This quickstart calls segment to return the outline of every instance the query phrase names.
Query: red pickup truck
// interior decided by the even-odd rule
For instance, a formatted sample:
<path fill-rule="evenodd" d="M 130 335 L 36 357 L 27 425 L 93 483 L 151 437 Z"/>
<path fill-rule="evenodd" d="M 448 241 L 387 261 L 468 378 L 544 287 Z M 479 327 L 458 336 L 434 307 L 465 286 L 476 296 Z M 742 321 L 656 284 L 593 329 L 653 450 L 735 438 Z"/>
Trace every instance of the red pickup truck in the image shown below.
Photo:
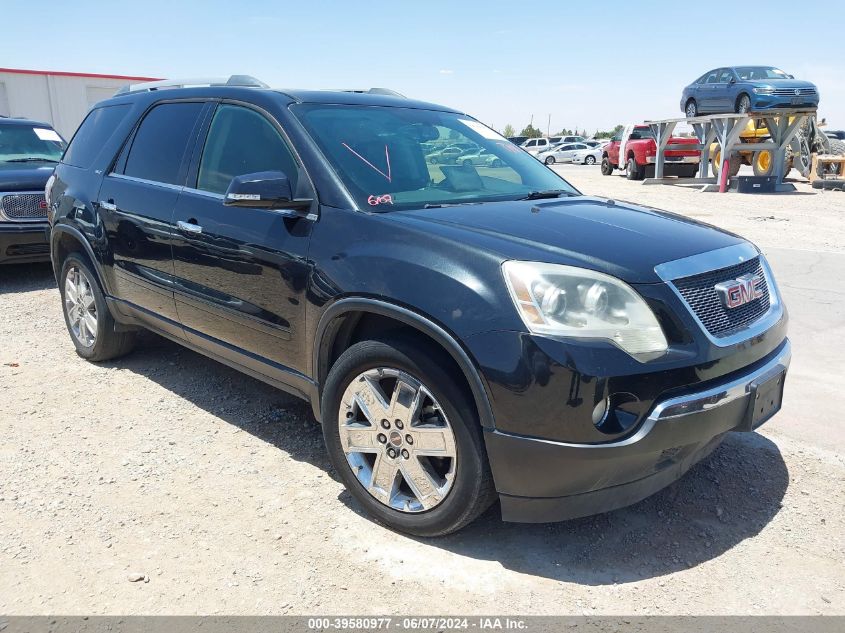
<path fill-rule="evenodd" d="M 603 175 L 611 175 L 615 169 L 623 169 L 628 180 L 641 180 L 647 176 L 653 176 L 657 146 L 650 127 L 646 125 L 627 125 L 621 133 L 613 137 L 611 141 L 604 149 L 602 156 L 601 171 Z M 700 153 L 698 149 L 684 150 L 665 150 L 664 176 L 694 177 L 699 169 Z M 671 137 L 669 143 L 698 145 L 697 139 L 686 137 Z M 622 156 L 620 158 L 620 148 L 623 144 Z"/>

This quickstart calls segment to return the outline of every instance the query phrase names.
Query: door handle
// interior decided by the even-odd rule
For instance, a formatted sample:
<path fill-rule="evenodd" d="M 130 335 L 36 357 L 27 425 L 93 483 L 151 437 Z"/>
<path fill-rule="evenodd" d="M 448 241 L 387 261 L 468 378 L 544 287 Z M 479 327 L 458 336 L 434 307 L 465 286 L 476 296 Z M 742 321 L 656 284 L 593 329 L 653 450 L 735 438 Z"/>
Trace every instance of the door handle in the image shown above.
<path fill-rule="evenodd" d="M 116 211 L 117 207 L 113 199 L 109 198 L 108 201 L 99 201 L 99 207 L 105 210 L 110 211 Z"/>
<path fill-rule="evenodd" d="M 202 233 L 202 227 L 193 220 L 186 222 L 181 220 L 176 223 L 179 230 L 189 233 L 197 234 Z"/>

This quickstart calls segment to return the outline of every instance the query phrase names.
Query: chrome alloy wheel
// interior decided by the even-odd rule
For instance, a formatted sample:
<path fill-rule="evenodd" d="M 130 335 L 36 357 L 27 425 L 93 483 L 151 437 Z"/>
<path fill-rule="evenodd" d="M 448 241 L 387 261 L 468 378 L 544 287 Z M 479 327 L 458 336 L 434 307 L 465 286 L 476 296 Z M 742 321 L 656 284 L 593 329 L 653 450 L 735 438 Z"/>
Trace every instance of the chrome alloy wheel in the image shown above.
<path fill-rule="evenodd" d="M 384 505 L 403 512 L 416 513 L 432 509 L 443 501 L 454 483 L 457 458 L 456 442 L 451 426 L 443 409 L 426 386 L 406 372 L 390 368 L 376 368 L 360 373 L 348 386 L 342 397 L 338 419 L 340 440 L 347 462 L 360 483 L 372 496 Z"/>
<path fill-rule="evenodd" d="M 67 271 L 64 290 L 64 307 L 72 334 L 83 347 L 92 347 L 96 342 L 98 322 L 96 304 L 91 282 L 79 268 L 73 266 Z"/>

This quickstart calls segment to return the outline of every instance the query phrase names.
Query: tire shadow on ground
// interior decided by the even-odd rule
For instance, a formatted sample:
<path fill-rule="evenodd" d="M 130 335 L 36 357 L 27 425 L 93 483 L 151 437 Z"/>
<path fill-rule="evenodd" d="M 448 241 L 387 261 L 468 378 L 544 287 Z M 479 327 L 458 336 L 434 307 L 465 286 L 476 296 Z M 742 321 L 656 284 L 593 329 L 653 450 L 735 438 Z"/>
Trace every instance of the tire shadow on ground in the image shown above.
<path fill-rule="evenodd" d="M 7 293 L 27 292 L 56 287 L 56 282 L 50 262 L 19 264 L 6 264 L 0 265 L 0 295 Z"/>
<path fill-rule="evenodd" d="M 144 376 L 199 408 L 243 430 L 283 451 L 294 460 L 307 462 L 327 472 L 332 470 L 324 447 L 321 428 L 313 416 L 310 405 L 303 400 L 184 347 L 172 341 L 146 331 L 141 331 L 134 351 L 127 356 L 101 364 L 106 367 L 120 368 Z"/>
<path fill-rule="evenodd" d="M 634 505 L 601 515 L 552 524 L 514 524 L 501 522 L 497 504 L 478 520 L 460 532 L 443 538 L 421 542 L 472 558 L 497 561 L 506 569 L 557 580 L 590 585 L 621 584 L 661 576 L 690 568 L 717 557 L 741 542 L 758 534 L 778 514 L 789 480 L 789 472 L 777 446 L 762 435 L 731 433 L 713 454 L 691 469 L 684 477 L 658 493 Z"/>

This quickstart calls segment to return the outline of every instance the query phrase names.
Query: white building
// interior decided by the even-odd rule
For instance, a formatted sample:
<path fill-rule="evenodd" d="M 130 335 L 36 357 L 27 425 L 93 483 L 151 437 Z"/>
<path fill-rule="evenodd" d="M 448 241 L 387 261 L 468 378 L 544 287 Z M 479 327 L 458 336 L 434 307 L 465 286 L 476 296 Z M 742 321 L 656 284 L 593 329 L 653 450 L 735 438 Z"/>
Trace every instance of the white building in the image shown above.
<path fill-rule="evenodd" d="M 109 98 L 122 86 L 157 79 L 142 77 L 0 68 L 0 115 L 27 118 L 51 124 L 68 141 L 91 107 L 99 101 Z"/>

